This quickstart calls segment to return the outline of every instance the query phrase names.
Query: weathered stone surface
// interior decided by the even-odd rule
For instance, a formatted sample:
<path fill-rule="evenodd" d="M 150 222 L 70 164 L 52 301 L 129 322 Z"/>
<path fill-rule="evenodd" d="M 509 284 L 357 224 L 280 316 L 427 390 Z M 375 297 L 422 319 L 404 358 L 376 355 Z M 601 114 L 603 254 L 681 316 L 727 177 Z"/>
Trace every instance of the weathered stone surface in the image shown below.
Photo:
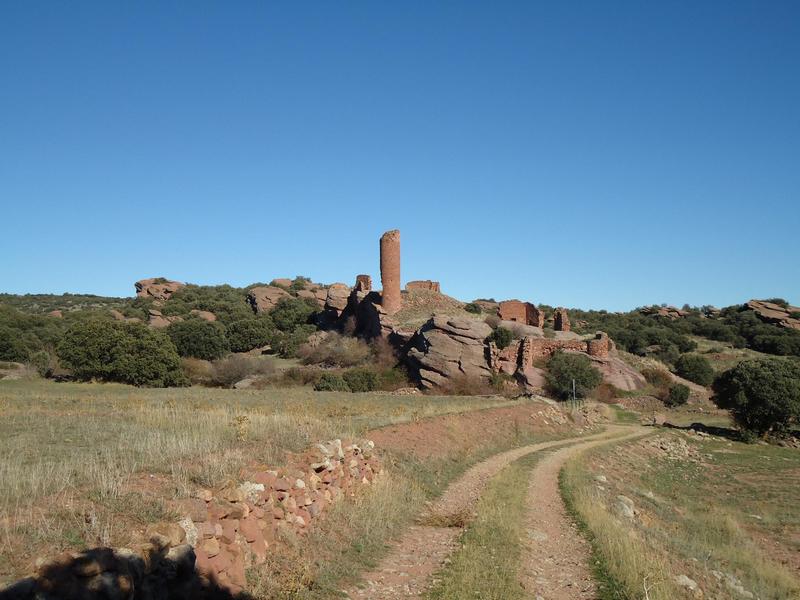
<path fill-rule="evenodd" d="M 436 293 L 441 293 L 440 283 L 438 281 L 426 280 L 416 280 L 407 282 L 405 287 L 407 291 L 416 291 L 418 290 L 435 292 Z"/>
<path fill-rule="evenodd" d="M 158 301 L 167 301 L 176 291 L 185 286 L 185 284 L 180 282 L 167 280 L 163 278 L 152 278 L 150 279 L 144 279 L 136 282 L 135 287 L 137 296 L 143 298 L 151 298 Z"/>
<path fill-rule="evenodd" d="M 542 328 L 544 324 L 544 313 L 534 305 L 530 303 L 517 300 L 507 300 L 499 303 L 497 310 L 499 317 L 505 321 L 511 321 L 539 328 Z"/>
<path fill-rule="evenodd" d="M 247 299 L 253 309 L 256 313 L 267 312 L 273 309 L 281 299 L 293 297 L 282 288 L 274 286 L 259 286 L 251 289 L 248 293 Z"/>
<path fill-rule="evenodd" d="M 292 279 L 286 278 L 276 278 L 271 281 L 269 285 L 276 287 L 289 288 L 292 284 Z"/>
<path fill-rule="evenodd" d="M 214 322 L 218 319 L 215 314 L 209 311 L 202 310 L 196 309 L 191 309 L 190 314 L 209 322 Z"/>
<path fill-rule="evenodd" d="M 544 333 L 542 328 L 537 326 L 529 325 L 520 322 L 512 321 L 501 321 L 498 327 L 503 327 L 511 331 L 519 338 L 527 336 L 536 337 L 544 337 Z"/>
<path fill-rule="evenodd" d="M 800 330 L 800 318 L 791 315 L 796 315 L 800 314 L 800 307 L 792 306 L 784 307 L 777 304 L 761 300 L 751 300 L 746 303 L 746 308 L 754 312 L 762 321 L 782 327 L 787 328 Z"/>
<path fill-rule="evenodd" d="M 182 317 L 178 316 L 166 316 L 161 313 L 161 311 L 154 309 L 149 309 L 148 314 L 149 318 L 148 323 L 150 327 L 157 328 L 163 328 L 167 327 L 172 323 L 182 321 Z"/>
<path fill-rule="evenodd" d="M 647 384 L 646 380 L 639 372 L 619 358 L 615 356 L 605 359 L 592 359 L 593 366 L 599 370 L 603 376 L 603 381 L 623 391 L 631 391 L 644 388 Z"/>
<path fill-rule="evenodd" d="M 354 289 L 358 292 L 368 292 L 372 291 L 372 280 L 370 275 L 366 274 L 360 274 L 356 276 L 356 283 Z"/>
<path fill-rule="evenodd" d="M 384 233 L 380 239 L 380 264 L 382 287 L 382 305 L 387 315 L 394 315 L 402 306 L 400 275 L 400 230 L 392 230 Z"/>
<path fill-rule="evenodd" d="M 408 359 L 423 386 L 432 387 L 444 384 L 450 378 L 463 376 L 470 377 L 490 377 L 491 371 L 488 364 L 486 338 L 491 332 L 491 328 L 482 321 L 436 315 L 421 328 L 412 342 L 414 346 L 408 352 Z"/>
<path fill-rule="evenodd" d="M 350 287 L 343 283 L 333 283 L 328 289 L 325 304 L 325 309 L 334 313 L 337 317 L 341 315 L 343 311 L 347 308 L 351 291 Z"/>
<path fill-rule="evenodd" d="M 643 315 L 663 317 L 673 320 L 679 319 L 688 316 L 688 313 L 673 306 L 651 306 L 638 309 Z"/>
<path fill-rule="evenodd" d="M 569 319 L 568 314 L 565 308 L 561 307 L 555 309 L 554 316 L 554 331 L 570 332 L 570 323 Z"/>

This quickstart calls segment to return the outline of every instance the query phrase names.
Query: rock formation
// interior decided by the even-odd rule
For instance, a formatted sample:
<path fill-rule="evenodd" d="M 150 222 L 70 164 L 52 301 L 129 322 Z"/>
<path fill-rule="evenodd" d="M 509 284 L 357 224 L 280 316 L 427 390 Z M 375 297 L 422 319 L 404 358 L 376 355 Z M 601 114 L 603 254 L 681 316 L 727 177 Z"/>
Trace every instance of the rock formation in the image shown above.
<path fill-rule="evenodd" d="M 343 283 L 333 283 L 328 289 L 325 304 L 325 309 L 334 314 L 336 318 L 340 317 L 345 309 L 347 308 L 351 291 L 350 287 Z"/>
<path fill-rule="evenodd" d="M 441 293 L 440 283 L 437 281 L 425 280 L 408 281 L 405 287 L 407 291 L 415 291 L 420 290 L 425 291 L 429 291 L 437 293 Z"/>
<path fill-rule="evenodd" d="M 690 314 L 673 306 L 651 306 L 649 307 L 644 307 L 639 309 L 639 312 L 645 315 L 663 317 L 674 320 L 686 317 Z"/>
<path fill-rule="evenodd" d="M 486 339 L 491 333 L 491 329 L 486 323 L 476 320 L 435 315 L 417 333 L 412 340 L 407 356 L 422 385 L 429 388 L 445 384 L 447 380 L 455 377 L 484 378 L 490 377 L 492 372 L 488 365 Z"/>
<path fill-rule="evenodd" d="M 384 311 L 391 316 L 400 310 L 402 303 L 400 273 L 400 230 L 392 230 L 384 233 L 380 239 L 380 264 L 382 288 L 381 301 Z"/>
<path fill-rule="evenodd" d="M 538 310 L 536 306 L 530 303 L 517 300 L 507 300 L 499 303 L 498 308 L 498 316 L 505 321 L 513 321 L 540 328 L 544 326 L 544 313 Z"/>
<path fill-rule="evenodd" d="M 178 316 L 164 316 L 161 311 L 154 309 L 150 309 L 148 312 L 148 326 L 159 329 L 168 327 L 171 323 L 182 321 L 182 317 Z"/>
<path fill-rule="evenodd" d="M 259 286 L 253 288 L 248 292 L 247 299 L 253 309 L 256 313 L 267 312 L 273 309 L 281 299 L 293 297 L 282 288 L 274 286 Z"/>
<path fill-rule="evenodd" d="M 570 332 L 570 323 L 567 311 L 564 308 L 560 307 L 555 310 L 554 315 L 554 331 Z"/>
<path fill-rule="evenodd" d="M 760 300 L 750 300 L 745 305 L 747 309 L 754 311 L 758 318 L 765 322 L 786 328 L 800 330 L 800 307 L 794 306 L 789 306 L 785 307 L 771 302 Z"/>
<path fill-rule="evenodd" d="M 168 300 L 176 291 L 185 286 L 185 284 L 180 282 L 167 280 L 163 278 L 153 278 L 149 279 L 145 279 L 135 282 L 136 295 L 141 298 L 150 298 L 162 302 Z"/>
<path fill-rule="evenodd" d="M 217 319 L 216 315 L 212 312 L 198 309 L 191 309 L 190 314 L 206 321 L 211 322 L 215 322 Z"/>

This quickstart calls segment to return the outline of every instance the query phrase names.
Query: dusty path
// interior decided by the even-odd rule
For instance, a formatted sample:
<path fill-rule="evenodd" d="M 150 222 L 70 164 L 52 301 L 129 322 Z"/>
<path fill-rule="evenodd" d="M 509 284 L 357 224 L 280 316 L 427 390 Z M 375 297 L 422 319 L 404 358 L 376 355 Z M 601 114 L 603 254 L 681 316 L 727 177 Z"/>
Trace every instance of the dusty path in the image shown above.
<path fill-rule="evenodd" d="M 538 600 L 587 600 L 596 598 L 596 588 L 589 564 L 591 552 L 590 546 L 567 514 L 558 486 L 559 473 L 566 461 L 578 454 L 591 448 L 608 443 L 615 443 L 648 434 L 648 429 L 615 426 L 608 429 L 615 437 L 579 443 L 556 451 L 541 460 L 535 467 L 531 475 L 527 498 L 528 513 L 525 521 L 526 541 L 520 571 L 520 581 L 528 597 Z"/>
<path fill-rule="evenodd" d="M 346 590 L 347 597 L 353 600 L 386 600 L 418 598 L 433 583 L 432 575 L 440 569 L 457 545 L 457 539 L 462 530 L 461 526 L 435 526 L 439 524 L 448 525 L 464 523 L 470 519 L 478 499 L 489 480 L 507 465 L 525 455 L 552 448 L 579 443 L 580 447 L 587 446 L 579 442 L 590 442 L 603 443 L 628 431 L 630 427 L 610 426 L 604 431 L 590 436 L 570 438 L 525 446 L 495 455 L 471 468 L 455 482 L 449 486 L 441 498 L 429 508 L 420 520 L 431 525 L 414 525 L 396 542 L 388 555 L 375 570 L 363 576 L 365 586 L 361 589 L 356 587 Z M 557 482 L 553 492 L 558 495 Z"/>

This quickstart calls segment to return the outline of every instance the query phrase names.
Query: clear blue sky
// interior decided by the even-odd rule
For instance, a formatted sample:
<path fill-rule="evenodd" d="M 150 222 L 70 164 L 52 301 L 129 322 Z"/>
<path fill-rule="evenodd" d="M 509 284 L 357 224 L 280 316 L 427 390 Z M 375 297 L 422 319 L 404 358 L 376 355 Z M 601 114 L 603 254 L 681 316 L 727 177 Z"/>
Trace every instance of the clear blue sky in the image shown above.
<path fill-rule="evenodd" d="M 800 1 L 700 2 L 680 2 L 96 2 L 4 2 L 0 8 L 0 291 L 131 295 L 136 279 L 157 275 L 196 283 L 241 285 L 299 273 L 324 282 L 353 282 L 356 273 L 378 274 L 378 237 L 386 229 L 402 229 L 404 279 L 438 278 L 445 292 L 465 300 L 477 297 L 517 298 L 557 305 L 620 309 L 659 302 L 728 305 L 755 297 L 780 296 L 800 303 Z"/>

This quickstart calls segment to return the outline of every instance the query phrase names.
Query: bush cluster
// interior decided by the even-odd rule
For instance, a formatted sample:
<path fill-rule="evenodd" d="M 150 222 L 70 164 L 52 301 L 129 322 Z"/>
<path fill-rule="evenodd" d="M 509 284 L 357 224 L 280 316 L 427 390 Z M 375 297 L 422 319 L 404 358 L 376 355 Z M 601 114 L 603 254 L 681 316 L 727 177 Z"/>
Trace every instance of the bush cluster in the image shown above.
<path fill-rule="evenodd" d="M 498 327 L 487 337 L 488 341 L 495 343 L 499 349 L 503 349 L 509 346 L 513 340 L 513 332 L 504 327 Z"/>
<path fill-rule="evenodd" d="M 675 362 L 675 373 L 681 377 L 699 385 L 706 386 L 710 385 L 714 378 L 714 372 L 709 360 L 700 354 L 682 354 Z"/>
<path fill-rule="evenodd" d="M 66 331 L 57 348 L 58 357 L 63 365 L 68 368 L 77 379 L 121 382 L 138 386 L 165 387 L 187 384 L 175 345 L 166 334 L 139 323 L 115 322 L 97 320 L 75 323 Z"/>
<path fill-rule="evenodd" d="M 547 365 L 546 379 L 549 390 L 558 398 L 566 400 L 572 397 L 574 384 L 575 395 L 579 398 L 585 398 L 602 382 L 602 374 L 592 366 L 591 361 L 588 357 L 582 354 L 576 354 L 557 351 L 550 359 Z"/>
<path fill-rule="evenodd" d="M 730 410 L 735 421 L 745 431 L 758 435 L 769 433 L 782 435 L 790 431 L 800 423 L 800 362 L 793 360 L 769 359 L 759 359 L 742 362 L 717 377 L 713 384 L 714 395 L 713 400 L 721 408 Z"/>

